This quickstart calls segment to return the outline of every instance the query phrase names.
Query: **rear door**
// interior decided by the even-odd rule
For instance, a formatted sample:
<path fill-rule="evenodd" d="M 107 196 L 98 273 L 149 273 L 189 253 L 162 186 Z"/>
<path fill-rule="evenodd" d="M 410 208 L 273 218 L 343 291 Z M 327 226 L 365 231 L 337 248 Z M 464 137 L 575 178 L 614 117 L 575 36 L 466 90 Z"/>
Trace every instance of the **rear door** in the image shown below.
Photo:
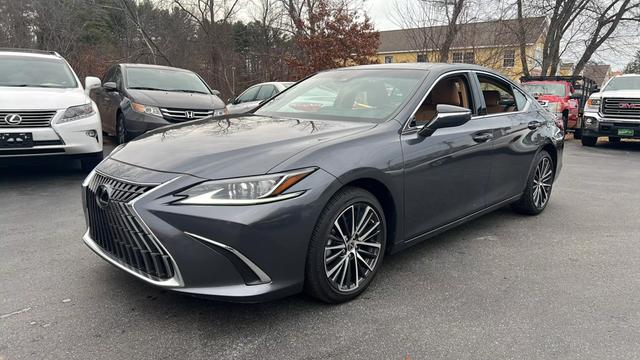
<path fill-rule="evenodd" d="M 492 130 L 494 151 L 490 176 L 486 195 L 488 206 L 493 205 L 518 195 L 522 193 L 531 163 L 538 147 L 539 140 L 535 137 L 535 130 L 543 125 L 529 111 L 531 105 L 528 98 L 508 80 L 495 74 L 482 72 L 475 72 L 477 83 L 482 95 L 483 105 L 482 115 L 478 120 L 484 122 L 485 126 Z"/>
<path fill-rule="evenodd" d="M 103 131 L 111 134 L 115 133 L 114 125 L 110 119 L 107 119 L 106 114 L 107 114 L 106 107 L 109 101 L 109 97 L 104 87 L 99 87 L 99 88 L 92 90 L 92 95 L 101 116 L 102 124 Z M 113 82 L 116 66 L 116 64 L 108 69 L 104 76 L 102 80 L 102 84 L 105 84 L 107 82 Z"/>

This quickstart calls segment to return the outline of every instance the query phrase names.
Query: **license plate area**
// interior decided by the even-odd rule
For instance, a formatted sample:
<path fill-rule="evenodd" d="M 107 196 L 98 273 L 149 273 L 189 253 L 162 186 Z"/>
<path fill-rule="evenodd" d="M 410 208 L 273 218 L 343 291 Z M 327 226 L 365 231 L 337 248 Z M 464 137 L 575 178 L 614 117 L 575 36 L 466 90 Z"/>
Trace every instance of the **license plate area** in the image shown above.
<path fill-rule="evenodd" d="M 621 136 L 633 136 L 634 134 L 634 130 L 632 129 L 617 129 L 617 134 Z"/>
<path fill-rule="evenodd" d="M 33 138 L 32 133 L 27 132 L 25 133 L 0 133 L 0 148 L 26 148 L 33 147 Z"/>

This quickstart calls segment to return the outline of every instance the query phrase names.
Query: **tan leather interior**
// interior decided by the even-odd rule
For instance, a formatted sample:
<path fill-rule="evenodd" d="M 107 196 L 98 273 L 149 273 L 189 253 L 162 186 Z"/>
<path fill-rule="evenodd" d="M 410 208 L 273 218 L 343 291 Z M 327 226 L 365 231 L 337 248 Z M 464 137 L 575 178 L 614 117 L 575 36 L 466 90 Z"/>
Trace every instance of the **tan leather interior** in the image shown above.
<path fill-rule="evenodd" d="M 437 105 L 444 104 L 464 107 L 469 108 L 468 99 L 468 90 L 464 81 L 459 78 L 450 78 L 442 80 L 436 84 L 415 115 L 416 122 L 429 122 L 434 118 L 437 112 Z"/>
<path fill-rule="evenodd" d="M 487 114 L 493 114 L 498 113 L 503 111 L 500 105 L 500 92 L 496 90 L 486 90 L 482 91 L 486 106 Z"/>

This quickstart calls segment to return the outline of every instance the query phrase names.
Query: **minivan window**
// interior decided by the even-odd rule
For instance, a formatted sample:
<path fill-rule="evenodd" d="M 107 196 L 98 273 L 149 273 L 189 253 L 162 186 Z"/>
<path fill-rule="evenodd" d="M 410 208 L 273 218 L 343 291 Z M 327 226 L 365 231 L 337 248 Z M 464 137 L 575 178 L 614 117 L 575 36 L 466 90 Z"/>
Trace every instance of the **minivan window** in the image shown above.
<path fill-rule="evenodd" d="M 0 59 L 0 86 L 11 87 L 33 87 L 56 88 L 74 88 L 78 86 L 75 77 L 67 64 L 63 60 L 52 58 L 41 58 L 21 56 L 2 56 Z"/>
<path fill-rule="evenodd" d="M 196 74 L 188 71 L 180 70 L 145 67 L 126 67 L 126 85 L 128 89 L 153 90 L 177 92 L 184 92 L 210 94 L 208 87 L 203 82 Z"/>

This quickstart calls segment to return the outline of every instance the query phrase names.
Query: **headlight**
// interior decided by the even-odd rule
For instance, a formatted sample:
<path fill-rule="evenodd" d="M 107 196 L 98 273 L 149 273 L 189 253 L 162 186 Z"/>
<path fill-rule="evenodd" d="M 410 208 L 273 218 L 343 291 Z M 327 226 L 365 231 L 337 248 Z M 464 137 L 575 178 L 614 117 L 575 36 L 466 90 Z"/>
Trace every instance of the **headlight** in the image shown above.
<path fill-rule="evenodd" d="M 598 127 L 598 120 L 594 118 L 590 117 L 585 117 L 584 120 L 584 126 L 587 128 L 597 129 Z"/>
<path fill-rule="evenodd" d="M 265 203 L 292 198 L 301 195 L 303 191 L 285 194 L 282 193 L 316 170 L 316 168 L 309 168 L 283 173 L 233 179 L 209 181 L 198 184 L 175 195 L 186 197 L 174 203 L 177 204 L 206 205 L 247 205 Z"/>
<path fill-rule="evenodd" d="M 601 101 L 600 99 L 588 99 L 586 103 L 585 110 L 590 110 L 595 111 L 599 110 L 600 105 Z"/>
<path fill-rule="evenodd" d="M 67 109 L 63 115 L 57 122 L 59 124 L 81 119 L 88 117 L 95 114 L 92 104 L 87 104 L 83 105 L 75 106 L 67 108 Z"/>
<path fill-rule="evenodd" d="M 227 115 L 227 111 L 226 107 L 223 109 L 218 109 L 214 110 L 213 115 L 214 117 Z"/>
<path fill-rule="evenodd" d="M 163 116 L 159 108 L 154 106 L 145 105 L 134 102 L 131 102 L 131 107 L 135 112 L 146 114 L 153 115 L 161 117 Z"/>

